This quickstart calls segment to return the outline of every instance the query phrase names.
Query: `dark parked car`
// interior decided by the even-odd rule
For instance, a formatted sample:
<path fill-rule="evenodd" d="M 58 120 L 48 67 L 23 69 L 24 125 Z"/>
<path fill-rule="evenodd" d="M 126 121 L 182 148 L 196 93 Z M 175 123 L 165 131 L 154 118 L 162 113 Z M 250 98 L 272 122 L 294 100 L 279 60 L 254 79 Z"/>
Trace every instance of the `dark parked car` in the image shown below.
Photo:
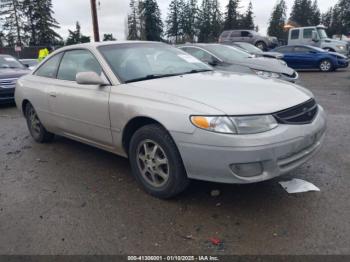
<path fill-rule="evenodd" d="M 27 74 L 31 71 L 21 63 L 15 58 L 11 56 L 7 55 L 0 55 L 0 103 L 8 103 L 14 101 L 14 96 L 15 86 L 18 79 L 22 76 Z"/>
<path fill-rule="evenodd" d="M 296 71 L 288 67 L 284 61 L 275 59 L 260 57 L 255 57 L 246 52 L 234 47 L 228 45 L 214 44 L 184 44 L 186 45 L 179 46 L 179 48 L 200 60 L 212 66 L 217 70 L 233 72 L 256 74 L 265 78 L 272 78 L 284 80 L 291 82 L 296 82 L 299 76 Z"/>
<path fill-rule="evenodd" d="M 38 64 L 39 63 L 37 59 L 20 59 L 19 61 L 23 64 L 28 68 L 31 70 L 33 70 Z"/>
<path fill-rule="evenodd" d="M 341 54 L 333 52 L 329 52 L 320 48 L 311 46 L 303 45 L 293 45 L 289 46 L 282 46 L 273 50 L 284 54 L 283 60 L 291 67 L 295 69 L 318 69 L 324 72 L 334 71 L 339 68 L 345 68 L 349 66 L 349 59 L 345 56 Z"/>
<path fill-rule="evenodd" d="M 238 42 L 244 42 L 249 43 L 254 45 L 260 49 L 266 51 L 267 49 L 274 48 L 279 45 L 278 44 L 278 40 L 276 37 L 264 36 L 253 30 L 229 30 L 222 32 L 222 33 L 219 38 L 219 43 L 225 44 L 229 43 Z"/>
<path fill-rule="evenodd" d="M 276 52 L 265 52 L 253 45 L 249 43 L 243 42 L 236 42 L 228 44 L 247 52 L 252 55 L 254 55 L 260 57 L 264 57 L 278 59 L 282 59 L 284 55 L 280 53 Z"/>

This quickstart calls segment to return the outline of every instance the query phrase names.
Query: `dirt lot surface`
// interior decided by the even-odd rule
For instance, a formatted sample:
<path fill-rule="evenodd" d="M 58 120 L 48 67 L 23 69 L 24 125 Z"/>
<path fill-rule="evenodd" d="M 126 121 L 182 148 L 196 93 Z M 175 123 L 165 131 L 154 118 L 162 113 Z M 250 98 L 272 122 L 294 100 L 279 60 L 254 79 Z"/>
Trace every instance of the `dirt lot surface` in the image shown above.
<path fill-rule="evenodd" d="M 302 84 L 313 91 L 319 103 L 326 109 L 328 116 L 328 130 L 324 147 L 315 158 L 292 173 L 277 179 L 253 185 L 224 185 L 194 181 L 186 192 L 174 200 L 162 201 L 151 197 L 140 190 L 130 173 L 128 161 L 112 154 L 59 137 L 51 144 L 36 144 L 29 135 L 24 120 L 14 106 L 0 106 L 0 254 L 230 254 L 350 254 L 350 70 L 340 70 L 334 73 L 305 72 L 301 74 Z M 300 178 L 313 183 L 320 188 L 322 192 L 316 192 L 290 195 L 281 188 L 277 181 Z M 209 242 L 212 237 L 219 238 L 223 243 L 216 246 Z M 219 196 L 213 198 L 209 192 L 216 189 L 221 191 Z"/>

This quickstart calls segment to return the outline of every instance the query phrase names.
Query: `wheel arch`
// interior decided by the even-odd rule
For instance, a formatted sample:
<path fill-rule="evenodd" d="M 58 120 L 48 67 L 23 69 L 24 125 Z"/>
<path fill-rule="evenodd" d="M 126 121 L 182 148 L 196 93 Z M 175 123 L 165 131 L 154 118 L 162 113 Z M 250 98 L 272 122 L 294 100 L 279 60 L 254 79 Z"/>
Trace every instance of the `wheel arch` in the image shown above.
<path fill-rule="evenodd" d="M 27 104 L 31 104 L 29 100 L 27 99 L 25 99 L 22 101 L 21 108 L 23 115 L 25 115 L 25 111 Z"/>
<path fill-rule="evenodd" d="M 170 134 L 165 126 L 157 120 L 153 118 L 146 116 L 138 116 L 129 120 L 127 124 L 125 126 L 122 133 L 122 146 L 127 155 L 128 155 L 129 147 L 131 139 L 135 132 L 144 126 L 152 124 L 156 124 L 160 126 Z"/>

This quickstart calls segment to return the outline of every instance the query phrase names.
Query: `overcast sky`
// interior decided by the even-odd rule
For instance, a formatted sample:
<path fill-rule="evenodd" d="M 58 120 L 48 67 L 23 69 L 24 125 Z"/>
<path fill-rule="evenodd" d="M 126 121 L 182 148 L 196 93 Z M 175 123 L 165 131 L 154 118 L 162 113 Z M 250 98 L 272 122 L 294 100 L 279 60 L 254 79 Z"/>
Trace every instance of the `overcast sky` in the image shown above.
<path fill-rule="evenodd" d="M 68 29 L 74 29 L 76 20 L 80 22 L 84 34 L 92 36 L 91 13 L 89 0 L 53 0 L 55 15 L 55 17 L 61 25 L 59 32 L 65 38 L 68 34 Z M 129 12 L 129 0 L 100 0 L 100 6 L 98 9 L 100 26 L 101 36 L 105 33 L 113 33 L 114 37 L 120 40 L 125 39 L 125 29 L 127 13 Z M 277 0 L 252 0 L 255 18 L 255 23 L 259 25 L 260 32 L 266 33 L 269 18 L 272 10 Z M 166 17 L 170 0 L 157 0 L 161 10 L 163 19 Z M 334 5 L 335 0 L 318 0 L 321 11 L 322 12 L 326 11 L 330 6 Z M 241 0 L 241 10 L 244 11 L 249 3 L 249 0 Z M 227 4 L 229 0 L 219 0 L 221 4 L 221 9 L 224 10 L 224 8 Z M 286 0 L 288 7 L 288 15 L 289 13 L 294 0 Z"/>

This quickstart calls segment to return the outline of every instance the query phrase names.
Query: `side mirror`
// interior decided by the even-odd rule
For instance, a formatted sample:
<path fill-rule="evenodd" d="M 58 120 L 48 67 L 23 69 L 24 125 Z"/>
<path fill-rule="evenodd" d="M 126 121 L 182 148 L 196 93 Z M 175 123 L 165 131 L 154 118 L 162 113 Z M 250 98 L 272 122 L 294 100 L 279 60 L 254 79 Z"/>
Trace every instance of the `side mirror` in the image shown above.
<path fill-rule="evenodd" d="M 312 41 L 316 42 L 320 41 L 318 39 L 318 35 L 316 31 L 313 31 L 312 34 Z"/>
<path fill-rule="evenodd" d="M 97 85 L 102 86 L 107 84 L 96 72 L 92 72 L 81 72 L 76 75 L 76 82 L 81 85 Z"/>

